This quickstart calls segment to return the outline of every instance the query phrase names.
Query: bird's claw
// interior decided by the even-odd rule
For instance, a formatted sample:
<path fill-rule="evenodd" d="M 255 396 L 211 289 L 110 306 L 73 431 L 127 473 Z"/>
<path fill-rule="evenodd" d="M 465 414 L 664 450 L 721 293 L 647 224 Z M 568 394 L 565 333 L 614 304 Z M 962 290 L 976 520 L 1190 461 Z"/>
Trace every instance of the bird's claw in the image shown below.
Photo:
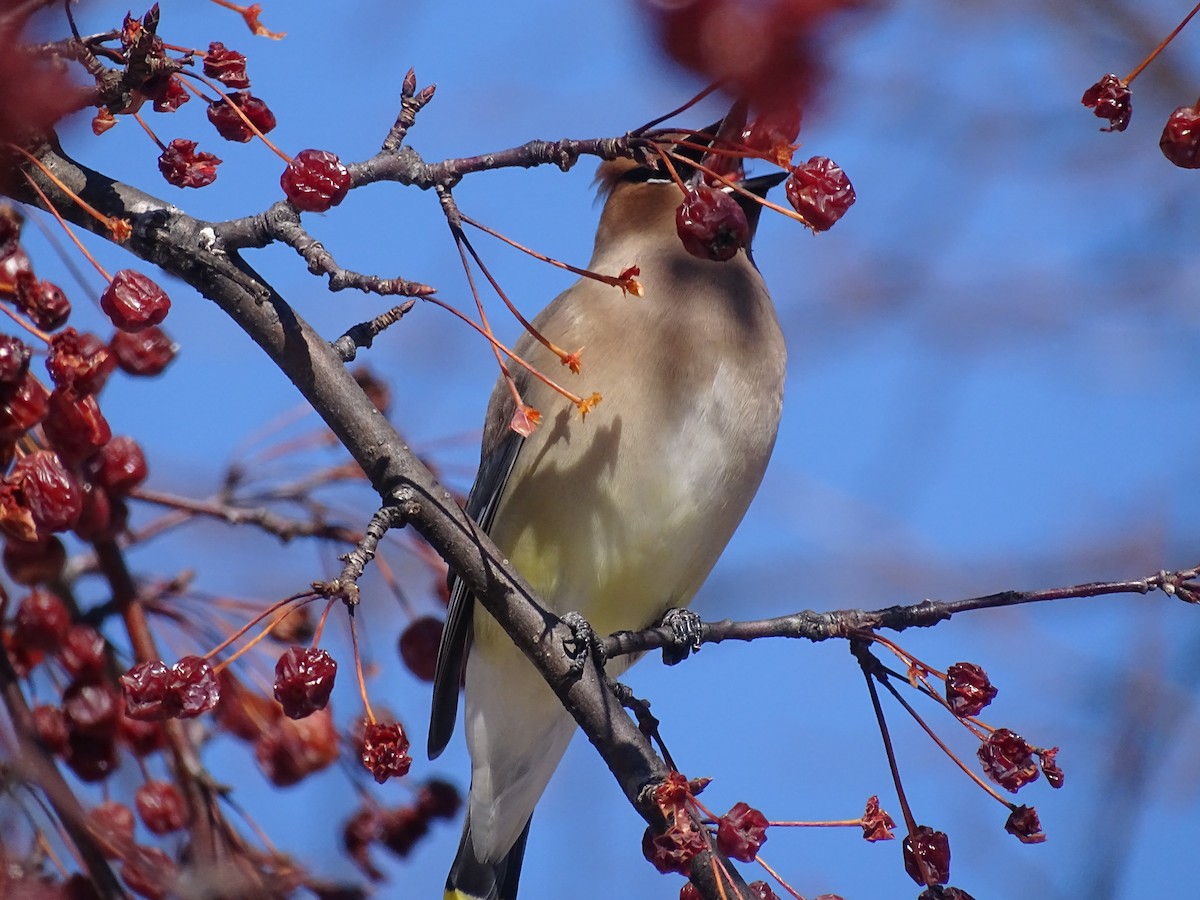
<path fill-rule="evenodd" d="M 667 611 L 660 620 L 660 625 L 669 628 L 673 635 L 673 644 L 663 645 L 663 660 L 666 665 L 674 665 L 684 660 L 693 652 L 698 652 L 701 646 L 702 630 L 702 620 L 696 613 L 684 608 L 674 608 Z"/>
<path fill-rule="evenodd" d="M 562 621 L 571 629 L 573 636 L 564 642 L 564 649 L 571 663 L 571 674 L 577 678 L 582 672 L 589 652 L 602 669 L 606 658 L 602 646 L 593 628 L 583 615 L 574 611 L 562 615 Z"/>

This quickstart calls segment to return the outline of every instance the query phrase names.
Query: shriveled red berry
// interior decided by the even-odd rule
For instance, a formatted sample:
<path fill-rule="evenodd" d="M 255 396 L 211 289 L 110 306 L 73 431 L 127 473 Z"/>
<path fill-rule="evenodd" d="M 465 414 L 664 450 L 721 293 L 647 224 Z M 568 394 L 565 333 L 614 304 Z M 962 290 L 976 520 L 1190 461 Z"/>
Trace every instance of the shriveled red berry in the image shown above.
<path fill-rule="evenodd" d="M 749 122 L 742 134 L 742 142 L 751 149 L 767 155 L 771 160 L 782 166 L 790 165 L 802 119 L 802 107 L 798 104 L 782 104 L 761 111 Z"/>
<path fill-rule="evenodd" d="M 749 241 L 749 226 L 744 210 L 727 192 L 702 185 L 688 188 L 683 201 L 676 211 L 676 226 L 678 235 L 685 248 L 691 255 L 704 259 L 722 261 L 732 258 Z"/>
<path fill-rule="evenodd" d="M 211 42 L 208 51 L 204 56 L 203 68 L 205 75 L 215 79 L 232 88 L 247 88 L 251 85 L 246 73 L 246 56 L 238 51 L 227 49 L 222 42 Z"/>
<path fill-rule="evenodd" d="M 431 779 L 421 786 L 417 795 L 417 805 L 429 818 L 451 819 L 457 814 L 462 804 L 462 798 L 459 789 L 448 782 L 438 779 Z"/>
<path fill-rule="evenodd" d="M 219 674 L 221 697 L 214 714 L 220 727 L 243 740 L 254 741 L 261 737 L 265 730 L 282 716 L 279 705 L 266 696 L 250 690 L 226 669 Z"/>
<path fill-rule="evenodd" d="M 977 715 L 994 700 L 998 692 L 990 682 L 986 673 L 980 666 L 966 661 L 949 666 L 946 673 L 946 698 L 952 712 L 958 717 L 972 717 Z"/>
<path fill-rule="evenodd" d="M 922 885 L 933 883 L 944 884 L 948 881 L 950 865 L 950 851 L 948 837 L 943 833 L 921 824 L 914 833 L 906 837 L 903 842 L 903 854 L 905 870 L 917 884 Z M 922 861 L 928 878 L 922 871 Z"/>
<path fill-rule="evenodd" d="M 14 636 L 16 640 L 27 646 L 46 651 L 57 651 L 66 637 L 72 625 L 71 616 L 66 604 L 55 594 L 45 589 L 35 589 L 20 600 L 17 608 L 14 623 Z"/>
<path fill-rule="evenodd" d="M 373 776 L 378 783 L 382 784 L 392 777 L 401 777 L 409 771 L 412 761 L 408 753 L 409 741 L 399 723 L 368 723 L 365 728 L 360 757 L 364 766 Z"/>
<path fill-rule="evenodd" d="M 15 299 L 17 306 L 43 331 L 53 331 L 65 324 L 71 312 L 71 306 L 65 295 L 57 285 L 45 280 L 39 281 L 30 271 L 18 275 L 15 281 L 16 290 Z"/>
<path fill-rule="evenodd" d="M 110 859 L 120 858 L 133 843 L 136 825 L 133 811 L 126 805 L 117 801 L 110 800 L 101 803 L 88 812 L 87 819 L 88 828 L 98 839 L 105 856 Z"/>
<path fill-rule="evenodd" d="M 1035 808 L 1021 805 L 1013 809 L 1005 824 L 1005 829 L 1023 843 L 1030 844 L 1041 843 L 1046 840 L 1046 836 L 1041 827 L 1040 821 Z"/>
<path fill-rule="evenodd" d="M 863 837 L 867 842 L 875 842 L 895 839 L 893 831 L 895 823 L 891 816 L 879 806 L 878 796 L 871 796 L 868 800 L 862 819 Z"/>
<path fill-rule="evenodd" d="M 747 885 L 757 900 L 779 900 L 778 895 L 775 893 L 767 882 L 759 880 L 752 882 Z"/>
<path fill-rule="evenodd" d="M 100 449 L 98 453 L 88 461 L 87 471 L 94 483 L 102 486 L 113 496 L 124 496 L 143 482 L 148 474 L 146 461 L 140 446 L 131 436 L 119 436 L 112 439 Z"/>
<path fill-rule="evenodd" d="M 1026 784 L 1036 780 L 1039 776 L 1038 766 L 1034 759 L 1032 747 L 1021 737 L 1008 729 L 1001 728 L 993 732 L 979 747 L 977 754 L 988 777 L 1010 792 L 1015 793 Z"/>
<path fill-rule="evenodd" d="M 127 528 L 128 509 L 124 499 L 110 497 L 107 489 L 89 482 L 84 488 L 83 511 L 73 531 L 80 538 L 86 541 L 92 541 L 116 537 Z"/>
<path fill-rule="evenodd" d="M 762 813 L 743 802 L 737 802 L 729 812 L 718 820 L 717 840 L 718 846 L 723 853 L 735 859 L 745 862 L 751 862 L 757 857 L 760 847 L 766 841 L 769 822 Z"/>
<path fill-rule="evenodd" d="M 67 633 L 58 651 L 58 658 L 73 678 L 79 681 L 96 681 L 104 676 L 106 664 L 106 643 L 104 637 L 92 627 L 84 624 L 74 624 Z"/>
<path fill-rule="evenodd" d="M 13 395 L 24 380 L 29 368 L 31 353 L 29 346 L 13 335 L 0 335 L 0 397 L 6 400 Z"/>
<path fill-rule="evenodd" d="M 1109 126 L 1100 128 L 1106 132 L 1119 132 L 1125 130 L 1131 118 L 1131 90 L 1116 74 L 1108 73 L 1087 89 L 1082 96 L 1081 101 L 1084 106 L 1092 109 L 1095 115 L 1110 122 Z"/>
<path fill-rule="evenodd" d="M 10 538 L 4 542 L 3 557 L 3 566 L 5 571 L 16 583 L 27 586 L 43 584 L 53 581 L 60 576 L 66 561 L 65 547 L 57 537 L 52 536 L 34 541 L 26 541 Z"/>
<path fill-rule="evenodd" d="M 49 442 L 60 455 L 68 461 L 77 462 L 90 456 L 111 438 L 111 429 L 94 396 L 80 394 L 73 388 L 56 387 L 49 397 L 47 415 L 43 423 L 43 429 Z"/>
<path fill-rule="evenodd" d="M 71 733 L 100 738 L 111 741 L 115 738 L 117 723 L 120 712 L 119 695 L 106 683 L 73 682 L 63 693 L 63 710 Z"/>
<path fill-rule="evenodd" d="M 166 737 L 165 729 L 160 721 L 146 721 L 134 719 L 122 714 L 118 719 L 117 728 L 119 740 L 136 756 L 143 757 L 165 747 Z"/>
<path fill-rule="evenodd" d="M 38 450 L 19 459 L 6 479 L 21 496 L 31 515 L 40 536 L 70 530 L 78 520 L 82 509 L 82 493 L 77 480 L 64 466 L 58 454 L 50 451 Z"/>
<path fill-rule="evenodd" d="M 429 829 L 429 819 L 416 807 L 400 807 L 387 811 L 384 816 L 381 841 L 390 852 L 401 858 L 405 858 L 419 840 L 427 834 Z"/>
<path fill-rule="evenodd" d="M 1055 760 L 1060 749 L 1056 747 L 1037 751 L 1041 769 L 1051 787 L 1057 789 L 1062 787 L 1064 782 L 1064 773 Z"/>
<path fill-rule="evenodd" d="M 170 718 L 192 718 L 214 708 L 220 699 L 220 685 L 209 663 L 201 657 L 185 656 L 169 669 L 160 660 L 138 663 L 120 678 L 125 701 L 125 715 L 131 718 L 146 721 L 155 721 Z"/>
<path fill-rule="evenodd" d="M 21 437 L 30 429 L 45 419 L 48 412 L 49 391 L 29 372 L 26 373 L 22 381 L 0 408 L 0 438 L 7 440 L 15 440 Z"/>
<path fill-rule="evenodd" d="M 217 178 L 217 168 L 223 161 L 211 153 L 202 151 L 197 152 L 197 142 L 184 139 L 174 139 L 159 156 L 158 165 L 160 172 L 169 183 L 179 188 L 199 188 L 211 184 Z"/>
<path fill-rule="evenodd" d="M 36 541 L 39 537 L 38 530 L 23 496 L 13 484 L 6 482 L 0 482 L 0 528 L 7 537 L 25 541 Z"/>
<path fill-rule="evenodd" d="M 115 274 L 101 295 L 100 307 L 118 329 L 129 332 L 136 332 L 148 327 L 160 324 L 168 314 L 170 307 L 170 299 L 164 290 L 150 278 L 134 270 L 122 269 Z"/>
<path fill-rule="evenodd" d="M 413 620 L 401 634 L 399 641 L 399 653 L 406 667 L 420 680 L 432 683 L 434 679 L 437 655 L 443 629 L 442 619 L 430 616 L 424 616 Z"/>
<path fill-rule="evenodd" d="M 294 719 L 304 718 L 327 705 L 336 675 L 337 664 L 327 652 L 318 648 L 290 647 L 278 660 L 275 672 L 274 695 L 288 717 Z"/>
<path fill-rule="evenodd" d="M 256 760 L 266 776 L 274 784 L 281 787 L 293 785 L 334 762 L 338 755 L 338 737 L 328 710 L 320 710 L 304 719 L 277 718 L 257 739 L 254 746 Z"/>
<path fill-rule="evenodd" d="M 383 873 L 377 869 L 370 857 L 370 847 L 381 839 L 383 828 L 383 819 L 382 810 L 372 805 L 364 805 L 358 809 L 344 825 L 342 832 L 342 844 L 347 854 L 359 869 L 372 881 L 380 881 L 383 877 Z"/>
<path fill-rule="evenodd" d="M 224 99 L 218 99 L 209 105 L 207 112 L 208 118 L 221 136 L 227 140 L 246 143 L 254 137 L 254 132 Z M 276 124 L 275 116 L 263 101 L 246 91 L 237 91 L 226 96 L 262 134 L 272 131 Z"/>
<path fill-rule="evenodd" d="M 163 851 L 155 847 L 137 845 L 124 859 L 119 870 L 121 879 L 129 889 L 148 900 L 164 900 L 178 894 L 175 890 L 178 874 L 176 862 Z"/>
<path fill-rule="evenodd" d="M 152 98 L 154 112 L 172 113 L 185 103 L 190 102 L 191 96 L 177 75 L 172 74 L 165 78 L 158 79 L 153 86 L 147 85 L 147 93 Z"/>
<path fill-rule="evenodd" d="M 25 677 L 45 659 L 45 653 L 16 640 L 12 627 L 5 627 L 0 633 L 0 640 L 18 677 Z"/>
<path fill-rule="evenodd" d="M 296 209 L 307 212 L 323 212 L 341 203 L 347 194 L 351 184 L 350 173 L 335 154 L 323 150 L 307 149 L 299 152 L 289 163 L 281 177 L 281 186 L 287 199 Z"/>
<path fill-rule="evenodd" d="M 842 168 L 828 158 L 816 156 L 794 168 L 785 185 L 787 197 L 793 207 L 813 230 L 819 232 L 828 230 L 845 214 L 857 198 L 852 185 Z"/>
<path fill-rule="evenodd" d="M 116 365 L 107 347 L 92 333 L 79 334 L 74 328 L 68 327 L 54 334 L 51 339 L 46 366 L 53 382 L 58 386 L 72 387 L 81 394 L 95 394 L 99 392 Z"/>
<path fill-rule="evenodd" d="M 179 790 L 171 783 L 158 780 L 148 780 L 138 788 L 135 794 L 135 802 L 138 815 L 148 830 L 153 834 L 162 835 L 178 831 L 186 826 L 188 819 L 185 801 Z"/>
<path fill-rule="evenodd" d="M 700 892 L 691 881 L 687 881 L 680 889 L 679 900 L 704 900 Z"/>
<path fill-rule="evenodd" d="M 114 334 L 109 346 L 121 370 L 133 376 L 148 377 L 160 374 L 173 359 L 179 348 L 160 327 L 151 326 L 135 333 L 119 331 Z"/>
<path fill-rule="evenodd" d="M 1200 110 L 1195 107 L 1179 107 L 1169 116 L 1160 139 L 1160 148 L 1164 156 L 1175 165 L 1183 168 L 1192 169 L 1200 168 Z"/>
<path fill-rule="evenodd" d="M 648 827 L 644 833 L 642 843 L 643 856 L 661 873 L 675 872 L 686 875 L 691 861 L 696 855 L 706 849 L 704 839 L 698 829 L 692 828 L 683 829 L 679 824 L 673 824 L 660 834 L 656 834 Z"/>
<path fill-rule="evenodd" d="M 71 732 L 69 737 L 67 750 L 63 757 L 65 763 L 81 780 L 91 783 L 103 781 L 119 768 L 119 757 L 115 740 L 110 737 L 103 737 Z"/>
<path fill-rule="evenodd" d="M 35 733 L 38 739 L 51 754 L 63 754 L 67 749 L 69 735 L 67 721 L 63 711 L 60 707 L 49 705 L 39 705 L 32 710 L 31 714 Z"/>

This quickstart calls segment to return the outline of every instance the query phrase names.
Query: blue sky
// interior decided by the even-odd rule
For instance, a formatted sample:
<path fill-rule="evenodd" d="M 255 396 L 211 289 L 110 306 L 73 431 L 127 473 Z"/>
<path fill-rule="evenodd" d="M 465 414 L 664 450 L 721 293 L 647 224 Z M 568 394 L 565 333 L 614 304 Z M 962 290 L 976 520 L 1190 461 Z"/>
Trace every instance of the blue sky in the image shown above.
<path fill-rule="evenodd" d="M 1126 72 L 1183 11 L 1144 3 L 1133 34 L 1084 7 L 892 3 L 843 24 L 827 40 L 831 79 L 806 115 L 800 153 L 833 156 L 854 180 L 859 202 L 832 232 L 813 237 L 786 220 L 765 216 L 755 254 L 778 305 L 791 353 L 784 424 L 764 489 L 696 605 L 704 617 L 758 617 L 809 608 L 871 607 L 1149 574 L 1197 564 L 1198 336 L 1195 174 L 1170 167 L 1155 146 L 1162 120 L 1197 93 L 1192 33 L 1135 87 L 1133 123 L 1124 135 L 1101 134 L 1078 95 L 1105 71 Z M 1002 690 L 988 721 L 1062 750 L 1065 790 L 1034 784 L 1019 799 L 1039 808 L 1049 841 L 1025 848 L 1003 832 L 1004 811 L 967 782 L 896 710 L 891 724 L 917 818 L 951 835 L 954 883 L 978 897 L 1150 897 L 1195 876 L 1186 843 L 1196 798 L 1195 611 L 1153 596 L 1077 601 L 968 616 L 900 641 L 939 668 L 966 658 L 985 666 Z M 409 140 L 429 160 L 506 148 L 533 138 L 613 136 L 679 104 L 701 85 L 661 60 L 632 4 L 346 3 L 269 3 L 263 17 L 286 41 L 251 40 L 236 18 L 208 4 L 163 3 L 162 34 L 181 45 L 220 40 L 249 54 L 254 88 L 278 113 L 273 139 L 287 151 L 319 146 L 353 160 L 372 154 L 391 123 L 405 70 L 439 87 Z M 674 756 L 689 775 L 714 777 L 704 801 L 720 811 L 743 799 L 775 819 L 850 818 L 873 792 L 900 818 L 861 680 L 842 644 L 762 643 L 713 647 L 673 670 L 647 660 L 627 678 L 655 706 Z M 115 431 L 138 434 L 146 446 L 156 487 L 205 496 L 251 431 L 296 407 L 298 396 L 214 306 L 177 286 L 168 325 L 183 351 L 161 383 L 113 381 L 105 405 Z M 659 876 L 639 857 L 640 824 L 591 750 L 574 744 L 534 819 L 522 896 L 675 897 L 680 881 Z M 435 308 L 421 306 L 367 355 L 393 381 L 396 423 L 417 448 L 431 446 L 453 485 L 467 487 L 494 364 L 481 339 Z M 305 222 L 346 267 L 434 283 L 442 298 L 467 309 L 470 299 L 434 196 L 380 184 Z M 80 160 L 215 220 L 256 212 L 278 198 L 279 160 L 258 146 L 217 142 L 195 105 L 150 120 L 164 138 L 191 137 L 226 160 L 212 189 L 184 193 L 158 180 L 153 147 L 130 120 L 98 140 L 83 126 L 63 136 Z M 455 192 L 463 211 L 556 258 L 586 263 L 596 216 L 588 160 L 571 170 L 503 171 L 468 177 Z M 284 597 L 335 567 L 334 554 L 206 527 L 133 556 L 146 573 L 197 566 L 199 588 L 241 596 Z M 775 832 L 763 853 L 805 896 L 914 897 L 897 844 L 867 845 L 847 830 Z M 333 877 L 351 874 L 329 828 L 354 798 L 336 770 L 290 792 L 248 787 L 241 800 L 286 848 Z M 376 701 L 395 710 L 422 747 L 429 690 L 395 664 L 396 607 L 377 581 L 364 606 Z M 274 247 L 248 257 L 329 338 L 385 308 L 377 297 L 328 293 L 289 250 Z M 571 280 L 481 236 L 475 243 L 516 302 L 530 315 Z M 445 824 L 391 872 L 383 896 L 435 896 L 459 836 Z M 466 757 L 459 738 L 435 765 L 418 759 L 412 774 L 466 781 Z M 253 769 L 245 748 L 218 742 L 209 758 L 220 779 Z M 104 30 L 125 8 L 97 2 L 78 11 L 83 32 Z M 1120 788 L 1135 781 L 1137 747 L 1150 747 L 1131 813 Z M 350 678 L 334 694 L 339 717 L 358 714 Z M 967 757 L 975 748 L 942 717 L 941 729 Z M 346 506 L 361 523 L 372 509 L 364 492 Z M 402 802 L 405 784 L 380 787 L 383 802 Z M 685 121 L 700 125 L 721 113 L 715 102 Z M 115 250 L 99 248 L 112 269 L 131 264 Z M 257 472 L 265 479 L 297 473 L 279 463 Z M 51 275 L 50 254 L 34 258 Z"/>

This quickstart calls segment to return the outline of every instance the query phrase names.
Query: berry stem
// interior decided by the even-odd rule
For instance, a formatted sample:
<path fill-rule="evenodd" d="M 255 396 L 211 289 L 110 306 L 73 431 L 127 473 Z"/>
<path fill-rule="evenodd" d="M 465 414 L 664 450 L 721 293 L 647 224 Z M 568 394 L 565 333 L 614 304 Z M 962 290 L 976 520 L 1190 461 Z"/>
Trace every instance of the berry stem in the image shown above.
<path fill-rule="evenodd" d="M 289 596 L 270 605 L 215 647 L 204 654 L 204 659 L 211 660 L 243 636 L 257 624 L 275 612 L 291 604 L 301 601 L 308 603 L 319 595 L 310 590 Z M 288 609 L 265 631 L 269 632 L 283 618 L 291 614 L 292 610 Z M 222 667 L 232 660 L 227 660 L 220 663 Z"/>
<path fill-rule="evenodd" d="M 356 625 L 357 604 L 349 604 L 348 611 L 356 676 L 361 698 L 363 703 L 368 723 L 372 725 L 376 724 L 376 718 L 369 702 L 358 641 Z"/>
<path fill-rule="evenodd" d="M 776 870 L 767 863 L 761 855 L 757 855 L 755 860 L 776 882 L 796 900 L 804 900 L 804 898 L 783 879 Z"/>
<path fill-rule="evenodd" d="M 161 151 L 166 151 L 167 147 L 158 137 L 145 120 L 141 117 L 140 113 L 134 113 L 134 118 L 142 128 L 150 137 L 154 141 Z"/>
<path fill-rule="evenodd" d="M 701 101 L 719 89 L 727 82 L 724 78 L 707 86 L 685 103 L 673 110 L 646 123 L 630 132 L 630 136 L 637 136 L 687 110 Z"/>
<path fill-rule="evenodd" d="M 866 682 L 879 729 L 884 745 L 889 767 L 908 833 L 912 835 L 916 833 L 917 824 L 912 814 L 902 783 L 895 754 L 886 720 L 875 685 L 874 671 L 878 666 L 878 662 L 869 653 L 867 644 L 862 641 L 852 641 L 851 650 L 859 663 Z"/>
<path fill-rule="evenodd" d="M 1172 31 L 1154 49 L 1132 72 L 1123 79 L 1123 84 L 1127 86 L 1161 53 L 1200 10 L 1199 2 Z"/>
<path fill-rule="evenodd" d="M 7 146 L 23 155 L 33 164 L 64 193 L 74 201 L 77 205 L 108 230 L 118 242 L 124 239 L 117 236 L 124 231 L 128 237 L 128 223 L 123 227 L 119 224 L 122 220 L 106 217 L 72 191 L 39 160 L 19 146 L 9 143 Z M 22 172 L 46 205 L 47 210 L 53 214 L 66 229 L 65 223 L 45 194 L 32 180 L 27 172 Z M 84 251 L 88 258 L 108 282 L 112 279 L 93 258 Z M 76 239 L 76 244 L 82 251 L 82 247 Z M 68 234 L 72 233 L 67 228 Z"/>
<path fill-rule="evenodd" d="M 261 131 L 249 118 L 214 81 L 197 72 L 184 71 L 179 74 L 199 80 L 215 91 L 222 101 L 231 108 L 242 121 L 263 143 L 286 163 L 291 164 L 292 158 L 281 150 L 261 132 Z M 182 82 L 199 97 L 207 102 L 211 102 L 207 96 L 193 86 L 188 85 Z"/>
<path fill-rule="evenodd" d="M 50 335 L 36 328 L 33 324 L 26 321 L 14 311 L 3 305 L 0 305 L 0 311 L 11 318 L 15 323 L 39 339 L 48 344 L 50 340 Z M 4 292 L 6 286 L 0 282 L 0 292 Z"/>
<path fill-rule="evenodd" d="M 687 158 L 668 150 L 668 154 L 702 172 L 738 193 L 751 199 L 758 204 L 802 223 L 807 227 L 812 228 L 811 224 L 795 211 L 781 206 L 755 194 L 734 181 L 697 161 L 687 159 Z"/>

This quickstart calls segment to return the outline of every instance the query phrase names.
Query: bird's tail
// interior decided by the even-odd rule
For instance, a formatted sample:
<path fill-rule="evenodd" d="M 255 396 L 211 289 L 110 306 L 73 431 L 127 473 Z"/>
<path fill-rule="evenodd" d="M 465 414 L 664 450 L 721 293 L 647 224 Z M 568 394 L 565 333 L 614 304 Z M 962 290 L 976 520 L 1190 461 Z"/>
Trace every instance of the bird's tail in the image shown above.
<path fill-rule="evenodd" d="M 470 815 L 466 820 L 460 845 L 446 882 L 445 900 L 515 900 L 531 820 L 527 822 L 513 847 L 498 861 L 489 863 L 478 860 L 475 854 L 471 834 Z"/>

